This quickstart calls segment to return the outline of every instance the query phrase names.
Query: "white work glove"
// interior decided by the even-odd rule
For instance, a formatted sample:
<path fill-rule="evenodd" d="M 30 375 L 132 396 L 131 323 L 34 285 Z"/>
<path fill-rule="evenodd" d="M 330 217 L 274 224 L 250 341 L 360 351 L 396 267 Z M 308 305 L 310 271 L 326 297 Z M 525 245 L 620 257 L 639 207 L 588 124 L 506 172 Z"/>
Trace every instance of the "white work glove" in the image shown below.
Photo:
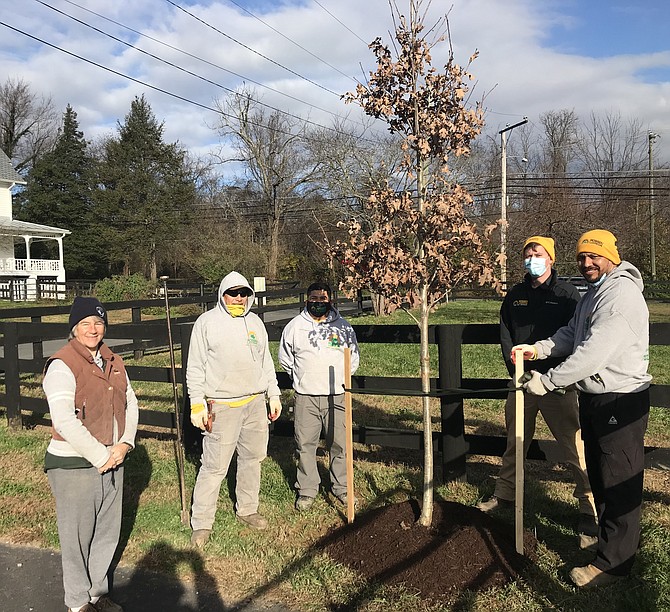
<path fill-rule="evenodd" d="M 524 390 L 533 395 L 540 396 L 544 396 L 548 391 L 548 390 L 541 381 L 541 374 L 535 370 L 527 372 L 520 378 L 519 382 L 524 389 Z"/>
<path fill-rule="evenodd" d="M 532 345 L 526 344 L 520 344 L 512 347 L 511 351 L 510 356 L 512 363 L 516 364 L 515 357 L 516 350 L 520 349 L 523 350 L 523 360 L 537 360 L 538 356 L 536 348 Z"/>
<path fill-rule="evenodd" d="M 193 425 L 198 428 L 204 430 L 206 429 L 207 417 L 207 406 L 203 403 L 196 403 L 191 405 L 191 411 L 190 418 Z"/>
<path fill-rule="evenodd" d="M 275 396 L 269 399 L 269 407 L 270 405 L 269 417 L 270 421 L 276 421 L 279 417 L 281 415 L 282 409 L 280 398 Z"/>

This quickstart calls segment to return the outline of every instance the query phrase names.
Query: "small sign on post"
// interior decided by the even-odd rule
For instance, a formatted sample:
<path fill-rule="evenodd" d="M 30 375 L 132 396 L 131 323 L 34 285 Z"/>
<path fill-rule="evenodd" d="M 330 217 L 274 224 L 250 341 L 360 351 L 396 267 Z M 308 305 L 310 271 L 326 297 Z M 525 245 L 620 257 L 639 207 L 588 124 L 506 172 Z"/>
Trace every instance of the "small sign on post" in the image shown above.
<path fill-rule="evenodd" d="M 524 553 L 523 538 L 523 511 L 524 489 L 524 397 L 522 389 L 519 382 L 524 373 L 523 349 L 517 349 L 515 352 L 515 372 L 514 376 L 515 394 L 515 439 L 516 443 L 515 456 L 515 544 L 516 552 L 523 555 Z"/>

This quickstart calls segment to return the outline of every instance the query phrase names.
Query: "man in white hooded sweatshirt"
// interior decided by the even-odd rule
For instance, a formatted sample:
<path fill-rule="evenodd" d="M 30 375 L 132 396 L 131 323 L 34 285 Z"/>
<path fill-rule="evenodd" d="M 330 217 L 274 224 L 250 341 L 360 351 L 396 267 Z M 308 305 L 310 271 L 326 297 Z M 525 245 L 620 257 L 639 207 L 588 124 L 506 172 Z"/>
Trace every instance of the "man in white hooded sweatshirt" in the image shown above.
<path fill-rule="evenodd" d="M 186 380 L 190 401 L 192 423 L 204 431 L 203 450 L 201 464 L 193 494 L 191 524 L 193 531 L 191 542 L 198 547 L 203 547 L 209 538 L 213 526 L 221 483 L 226 476 L 233 454 L 237 450 L 236 499 L 237 518 L 254 529 L 265 529 L 268 521 L 258 513 L 261 467 L 262 460 L 266 457 L 268 440 L 268 417 L 274 421 L 281 413 L 280 391 L 269 349 L 266 329 L 260 318 L 250 310 L 254 297 L 254 292 L 245 277 L 233 270 L 221 281 L 217 306 L 197 318 L 192 331 L 187 363 Z M 208 426 L 208 403 L 211 408 L 211 432 Z M 269 414 L 265 404 L 268 398 L 270 407 Z"/>
<path fill-rule="evenodd" d="M 295 413 L 294 417 L 295 437 L 299 458 L 296 483 L 298 494 L 295 506 L 298 511 L 308 510 L 318 493 L 320 482 L 316 458 L 321 432 L 325 431 L 326 446 L 329 452 L 331 485 L 332 494 L 343 503 L 347 501 L 345 449 L 346 437 L 344 410 L 344 348 L 351 348 L 351 374 L 355 372 L 359 363 L 359 353 L 356 336 L 352 327 L 331 304 L 332 296 L 329 284 L 317 282 L 308 286 L 306 307 L 300 314 L 292 319 L 283 330 L 278 355 L 280 363 L 292 379 L 295 392 Z"/>

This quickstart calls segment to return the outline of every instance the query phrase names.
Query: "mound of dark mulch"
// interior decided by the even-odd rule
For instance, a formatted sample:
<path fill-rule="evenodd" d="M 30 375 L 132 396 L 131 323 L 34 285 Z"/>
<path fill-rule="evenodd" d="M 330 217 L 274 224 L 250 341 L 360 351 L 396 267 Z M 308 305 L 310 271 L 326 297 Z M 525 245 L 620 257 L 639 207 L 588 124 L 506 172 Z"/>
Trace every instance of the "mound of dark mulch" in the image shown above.
<path fill-rule="evenodd" d="M 515 552 L 514 527 L 482 512 L 475 508 L 440 500 L 435 500 L 432 527 L 424 528 L 415 524 L 420 512 L 418 502 L 411 500 L 406 502 L 375 509 L 357 516 L 353 524 L 335 529 L 322 542 L 322 548 L 332 559 L 357 570 L 368 582 L 393 586 L 402 585 L 426 599 L 436 600 L 466 590 L 479 590 L 503 585 L 518 579 L 528 560 L 536 560 L 537 539 L 528 531 L 524 535 L 525 557 Z"/>

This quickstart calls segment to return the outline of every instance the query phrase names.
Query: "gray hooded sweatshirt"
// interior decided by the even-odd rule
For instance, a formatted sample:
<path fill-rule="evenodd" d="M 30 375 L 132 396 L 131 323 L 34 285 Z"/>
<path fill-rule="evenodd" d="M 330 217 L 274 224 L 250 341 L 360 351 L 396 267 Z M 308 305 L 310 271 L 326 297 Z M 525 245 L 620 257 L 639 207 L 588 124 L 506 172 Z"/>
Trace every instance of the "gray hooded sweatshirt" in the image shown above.
<path fill-rule="evenodd" d="M 306 309 L 290 321 L 283 330 L 278 355 L 281 364 L 292 379 L 294 391 L 307 395 L 336 395 L 344 392 L 344 348 L 351 348 L 351 375 L 355 372 L 359 364 L 359 350 L 355 333 L 352 327 L 339 313 L 335 308 L 331 308 L 325 320 L 320 322 L 313 319 Z"/>
<path fill-rule="evenodd" d="M 186 377 L 187 387 L 191 404 L 204 403 L 206 399 L 233 402 L 257 394 L 265 394 L 267 398 L 280 396 L 274 365 L 269 350 L 267 333 L 264 324 L 258 316 L 250 311 L 255 295 L 246 278 L 234 270 L 224 277 L 219 288 L 217 306 L 199 316 L 194 325 L 190 341 Z M 244 316 L 232 317 L 225 305 L 223 295 L 226 290 L 238 286 L 247 287 L 253 294 L 248 298 Z"/>
<path fill-rule="evenodd" d="M 644 390 L 650 385 L 651 375 L 647 373 L 649 358 L 649 318 L 647 306 L 642 293 L 643 283 L 640 272 L 630 262 L 622 261 L 605 279 L 598 287 L 591 285 L 586 294 L 578 304 L 574 316 L 567 325 L 559 329 L 551 338 L 535 343 L 539 359 L 550 357 L 569 355 L 567 359 L 541 377 L 543 384 L 549 389 L 574 385 L 578 390 L 592 394 L 615 393 L 632 393 Z"/>

